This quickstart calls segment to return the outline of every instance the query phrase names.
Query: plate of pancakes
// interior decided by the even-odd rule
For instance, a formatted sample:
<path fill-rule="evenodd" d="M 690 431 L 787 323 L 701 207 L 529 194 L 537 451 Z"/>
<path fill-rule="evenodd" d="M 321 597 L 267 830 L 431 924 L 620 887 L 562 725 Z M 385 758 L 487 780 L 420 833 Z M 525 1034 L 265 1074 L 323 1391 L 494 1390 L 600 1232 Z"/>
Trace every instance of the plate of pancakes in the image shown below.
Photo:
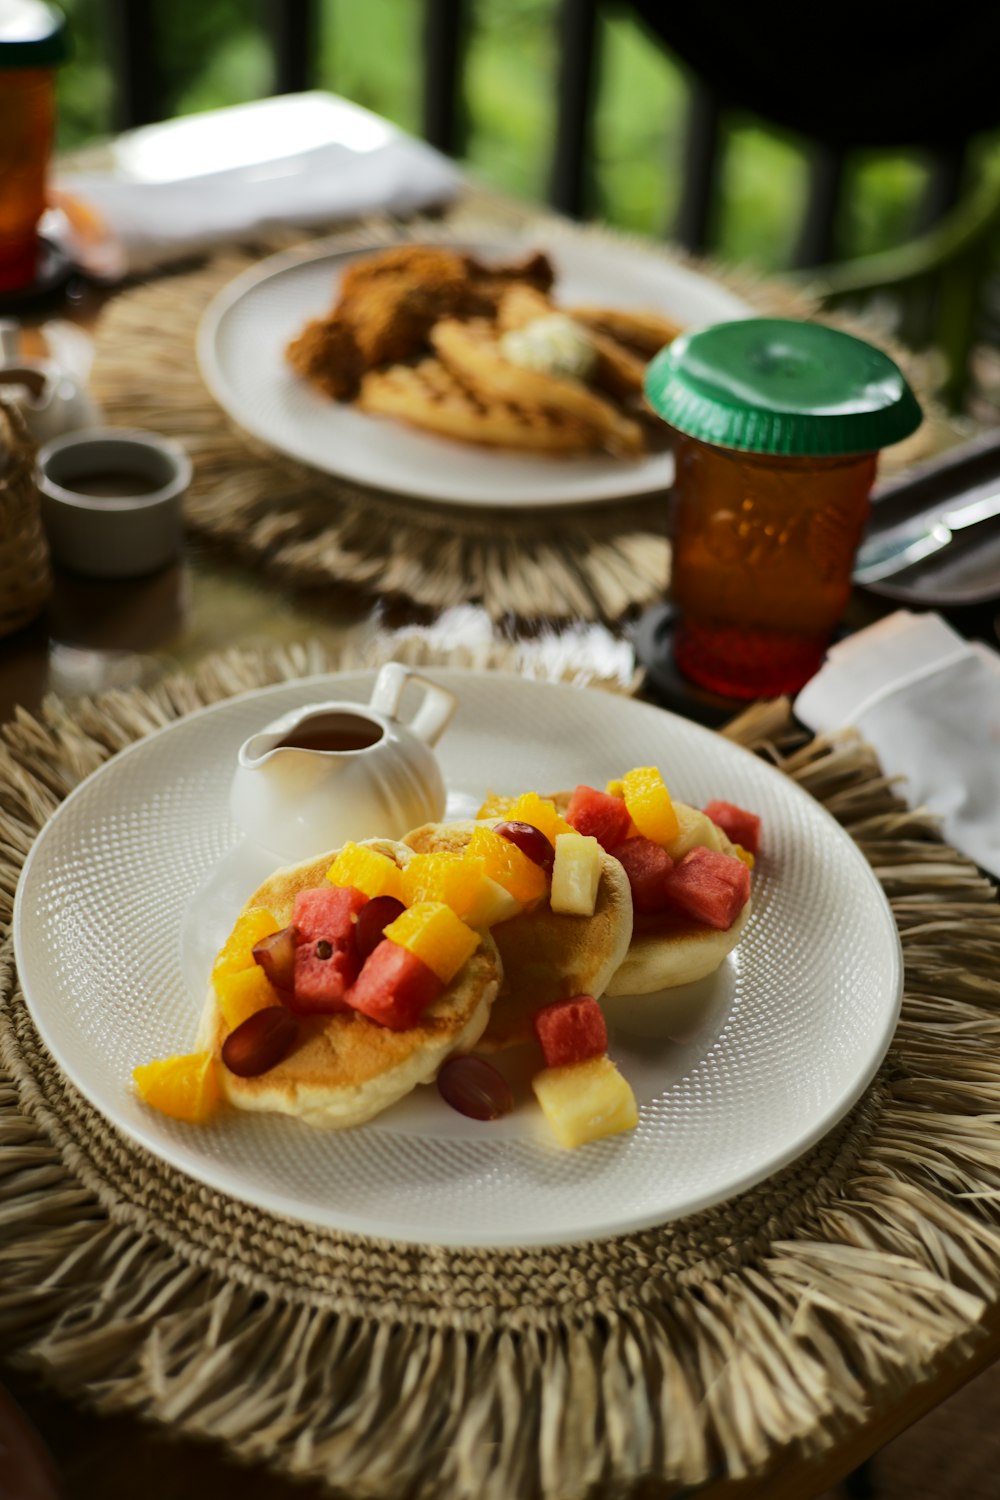
<path fill-rule="evenodd" d="M 321 248 L 281 253 L 242 274 L 216 296 L 202 317 L 197 343 L 200 368 L 211 394 L 241 428 L 270 447 L 325 473 L 410 498 L 447 504 L 517 508 L 597 502 L 662 492 L 671 484 L 673 469 L 665 428 L 645 408 L 641 385 L 647 360 L 679 331 L 752 315 L 749 305 L 710 278 L 643 249 L 583 235 L 551 235 L 516 242 L 415 244 L 351 253 Z M 594 371 L 579 377 L 524 365 L 525 330 L 564 341 L 568 326 L 588 348 Z M 520 356 L 508 340 L 522 340 Z"/>
<path fill-rule="evenodd" d="M 870 1082 L 892 1037 L 901 998 L 902 966 L 896 927 L 879 884 L 854 842 L 808 794 L 748 750 L 650 705 L 588 689 L 495 673 L 430 670 L 460 701 L 437 753 L 448 791 L 447 822 L 472 819 L 485 796 L 604 785 L 634 765 L 659 765 L 675 798 L 696 808 L 723 798 L 762 817 L 762 843 L 753 876 L 752 908 L 736 944 L 706 978 L 639 995 L 622 994 L 606 973 L 623 956 L 615 921 L 582 927 L 571 961 L 603 986 L 610 1056 L 636 1095 L 639 1124 L 622 1134 L 566 1151 L 550 1135 L 530 1088 L 540 1058 L 534 1041 L 499 1047 L 490 1057 L 510 1082 L 516 1107 L 498 1121 L 474 1121 L 448 1107 L 433 1084 L 418 1086 L 352 1129 L 316 1128 L 285 1099 L 273 1109 L 224 1107 L 206 1126 L 184 1124 L 147 1108 L 132 1088 L 132 1069 L 152 1058 L 193 1052 L 214 958 L 252 892 L 276 878 L 274 858 L 246 844 L 228 813 L 228 792 L 240 744 L 279 715 L 325 700 L 369 701 L 374 672 L 340 673 L 268 687 L 195 712 L 126 749 L 79 785 L 45 825 L 25 864 L 15 902 L 15 950 L 26 1001 L 42 1038 L 71 1081 L 121 1132 L 200 1183 L 270 1211 L 327 1228 L 416 1243 L 505 1246 L 574 1242 L 656 1225 L 720 1202 L 760 1181 L 802 1153 L 844 1115 Z M 542 932 L 530 960 L 536 980 L 551 971 L 554 989 L 565 958 Z M 331 1117 L 358 1080 L 342 1068 L 325 1080 Z M 470 982 L 484 987 L 469 1003 L 492 997 L 486 969 Z M 317 869 L 333 853 L 317 850 Z"/>

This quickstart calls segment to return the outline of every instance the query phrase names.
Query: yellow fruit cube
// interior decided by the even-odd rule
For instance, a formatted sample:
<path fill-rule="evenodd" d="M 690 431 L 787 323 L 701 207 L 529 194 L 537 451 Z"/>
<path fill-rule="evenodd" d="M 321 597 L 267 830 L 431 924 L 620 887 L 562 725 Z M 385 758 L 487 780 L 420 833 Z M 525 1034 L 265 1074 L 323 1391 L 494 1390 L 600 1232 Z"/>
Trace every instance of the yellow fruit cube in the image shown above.
<path fill-rule="evenodd" d="M 469 857 L 481 859 L 485 874 L 500 885 L 524 906 L 545 896 L 547 888 L 547 878 L 544 871 L 511 842 L 484 825 L 474 828 L 466 851 Z"/>
<path fill-rule="evenodd" d="M 732 845 L 733 854 L 743 862 L 751 872 L 754 869 L 756 861 L 754 854 L 738 844 Z"/>
<path fill-rule="evenodd" d="M 548 1122 L 561 1145 L 570 1148 L 634 1128 L 639 1119 L 635 1097 L 628 1083 L 605 1054 L 582 1062 L 542 1070 L 532 1079 L 532 1087 Z"/>
<path fill-rule="evenodd" d="M 619 798 L 624 800 L 624 782 L 620 779 L 612 779 L 607 782 L 605 790 L 607 795 Z"/>
<path fill-rule="evenodd" d="M 665 847 L 667 852 L 676 863 L 693 848 L 700 846 L 720 852 L 722 847 L 717 826 L 702 812 L 683 803 L 674 803 L 674 809 L 678 822 L 678 833 Z"/>
<path fill-rule="evenodd" d="M 557 836 L 551 888 L 551 908 L 555 913 L 593 916 L 603 864 L 602 851 L 596 838 L 571 831 Z"/>
<path fill-rule="evenodd" d="M 279 930 L 279 923 L 270 911 L 263 908 L 253 908 L 239 917 L 228 940 L 220 951 L 213 966 L 212 975 L 215 980 L 221 973 L 233 973 L 256 966 L 252 951 L 255 944 L 265 937 Z"/>
<path fill-rule="evenodd" d="M 221 1097 L 216 1060 L 208 1051 L 194 1054 L 175 1056 L 136 1067 L 133 1071 L 133 1078 L 138 1094 L 146 1103 L 173 1118 L 190 1123 L 203 1124 L 211 1117 Z"/>
<path fill-rule="evenodd" d="M 327 880 L 335 886 L 349 888 L 353 887 L 372 899 L 382 896 L 390 896 L 401 900 L 401 871 L 393 859 L 376 849 L 364 847 L 349 841 L 341 849 L 326 875 Z"/>
<path fill-rule="evenodd" d="M 554 844 L 556 837 L 560 834 L 571 831 L 571 827 L 559 813 L 553 801 L 541 798 L 536 792 L 527 792 L 518 797 L 501 816 L 506 820 L 526 822 L 537 828 Z"/>
<path fill-rule="evenodd" d="M 508 814 L 508 809 L 514 799 L 491 792 L 486 796 L 476 815 L 477 819 L 495 818 L 497 817 L 506 818 Z"/>
<path fill-rule="evenodd" d="M 227 1027 L 230 1032 L 256 1011 L 282 1003 L 279 994 L 261 967 L 255 962 L 251 968 L 233 972 L 220 972 L 213 977 L 217 1003 Z"/>
<path fill-rule="evenodd" d="M 654 767 L 640 767 L 627 772 L 623 780 L 624 800 L 633 822 L 641 835 L 664 846 L 677 837 L 679 830 L 678 819 L 668 790 L 658 769 Z"/>
<path fill-rule="evenodd" d="M 480 943 L 480 934 L 469 927 L 444 903 L 427 901 L 417 903 L 404 912 L 384 929 L 384 937 L 405 948 L 429 967 L 447 985 Z"/>
<path fill-rule="evenodd" d="M 517 914 L 521 909 L 520 904 L 495 882 L 485 875 L 481 859 L 469 858 L 463 853 L 441 851 L 413 856 L 402 875 L 402 899 L 408 907 L 418 902 L 439 901 L 447 905 L 472 928 L 488 927 Z"/>

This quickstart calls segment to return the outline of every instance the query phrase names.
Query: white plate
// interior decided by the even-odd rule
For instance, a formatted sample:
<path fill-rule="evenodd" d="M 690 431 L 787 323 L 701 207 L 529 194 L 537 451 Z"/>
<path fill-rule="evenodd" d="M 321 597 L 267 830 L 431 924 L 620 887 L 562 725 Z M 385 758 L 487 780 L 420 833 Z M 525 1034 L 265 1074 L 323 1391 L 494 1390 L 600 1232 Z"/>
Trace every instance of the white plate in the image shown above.
<path fill-rule="evenodd" d="M 583 781 L 600 786 L 633 764 L 660 764 L 677 796 L 697 804 L 721 796 L 762 814 L 765 849 L 754 876 L 754 913 L 738 949 L 712 979 L 657 999 L 607 1001 L 612 1055 L 634 1087 L 642 1109 L 636 1131 L 569 1152 L 555 1145 L 522 1077 L 516 1079 L 519 1106 L 506 1120 L 483 1125 L 453 1113 L 428 1086 L 366 1126 L 332 1135 L 287 1118 L 225 1113 L 209 1127 L 185 1126 L 144 1107 L 131 1090 L 130 1072 L 140 1062 L 192 1049 L 212 957 L 263 870 L 242 849 L 225 807 L 236 750 L 246 736 L 285 711 L 325 697 L 368 701 L 372 674 L 342 674 L 265 689 L 196 713 L 124 751 L 75 790 L 44 828 L 25 865 L 14 910 L 17 962 L 29 1007 L 45 1042 L 75 1084 L 111 1121 L 158 1156 L 216 1189 L 306 1222 L 414 1242 L 491 1245 L 555 1243 L 603 1236 L 668 1220 L 724 1199 L 770 1174 L 818 1139 L 855 1101 L 875 1072 L 894 1028 L 901 993 L 901 961 L 894 922 L 878 883 L 855 844 L 807 794 L 752 755 L 697 726 L 636 701 L 496 674 L 432 672 L 458 691 L 461 707 L 439 750 L 453 814 L 467 816 L 485 790 L 556 789 Z"/>
<path fill-rule="evenodd" d="M 343 267 L 371 250 L 349 254 L 321 251 L 305 259 L 299 251 L 278 255 L 238 277 L 215 298 L 204 314 L 198 336 L 198 356 L 205 383 L 224 410 L 246 431 L 276 449 L 319 470 L 411 497 L 473 506 L 544 506 L 607 500 L 665 490 L 672 480 L 672 456 L 662 453 L 631 461 L 604 456 L 552 457 L 496 451 L 422 433 L 393 420 L 371 416 L 327 398 L 294 375 L 284 358 L 285 345 L 308 321 L 329 311 Z M 556 268 L 556 300 L 563 304 L 593 302 L 612 307 L 653 308 L 690 327 L 752 315 L 748 305 L 708 278 L 632 247 L 537 236 L 521 243 L 463 246 L 488 259 L 511 259 L 530 249 L 546 249 Z"/>

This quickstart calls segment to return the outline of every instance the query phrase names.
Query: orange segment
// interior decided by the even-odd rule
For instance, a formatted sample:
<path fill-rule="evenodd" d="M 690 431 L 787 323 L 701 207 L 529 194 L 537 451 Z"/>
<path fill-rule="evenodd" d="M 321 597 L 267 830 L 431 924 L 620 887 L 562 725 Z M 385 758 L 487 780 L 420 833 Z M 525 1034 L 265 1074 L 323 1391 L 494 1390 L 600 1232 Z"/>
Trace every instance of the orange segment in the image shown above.
<path fill-rule="evenodd" d="M 239 917 L 228 940 L 220 951 L 214 963 L 212 973 L 213 979 L 224 973 L 234 973 L 252 966 L 256 967 L 252 951 L 255 944 L 265 937 L 279 930 L 279 924 L 271 912 L 263 908 L 254 908 Z"/>
<path fill-rule="evenodd" d="M 189 1123 L 204 1124 L 212 1115 L 221 1097 L 216 1062 L 211 1052 L 175 1056 L 136 1067 L 132 1074 L 138 1094 L 147 1104 L 172 1117 Z"/>
<path fill-rule="evenodd" d="M 628 771 L 623 779 L 624 799 L 633 822 L 641 835 L 662 845 L 675 839 L 679 830 L 679 822 L 668 790 L 658 769 L 654 767 L 641 767 Z"/>
<path fill-rule="evenodd" d="M 572 831 L 571 826 L 564 820 L 551 800 L 541 798 L 536 792 L 527 792 L 518 797 L 509 807 L 503 815 L 505 820 L 520 821 L 530 824 L 539 829 L 554 845 L 556 836 Z"/>
<path fill-rule="evenodd" d="M 482 860 L 485 874 L 500 885 L 525 906 L 546 894 L 547 882 L 544 871 L 524 854 L 510 841 L 485 826 L 477 826 L 471 836 L 467 849 L 468 856 Z"/>
<path fill-rule="evenodd" d="M 402 873 L 402 900 L 406 906 L 429 901 L 444 903 L 458 915 L 464 919 L 476 903 L 484 877 L 482 860 L 466 858 L 462 853 L 442 851 L 414 855 Z"/>
<path fill-rule="evenodd" d="M 337 887 L 355 888 L 371 899 L 382 896 L 391 896 L 401 900 L 401 872 L 393 859 L 377 850 L 360 846 L 349 841 L 340 851 L 326 875 L 328 881 Z"/>
<path fill-rule="evenodd" d="M 214 976 L 214 985 L 218 1006 L 228 1029 L 233 1030 L 256 1011 L 282 1003 L 279 994 L 261 967 L 255 962 L 251 968 L 234 972 L 221 972 Z"/>
<path fill-rule="evenodd" d="M 439 902 L 424 901 L 417 903 L 404 912 L 384 929 L 384 936 L 407 950 L 424 963 L 447 985 L 479 945 L 480 935 L 467 926 L 447 905 Z"/>
<path fill-rule="evenodd" d="M 476 819 L 482 819 L 507 816 L 507 811 L 514 799 L 489 792 L 476 814 Z"/>
<path fill-rule="evenodd" d="M 734 855 L 742 861 L 751 872 L 754 869 L 756 861 L 754 854 L 737 843 L 732 846 Z"/>

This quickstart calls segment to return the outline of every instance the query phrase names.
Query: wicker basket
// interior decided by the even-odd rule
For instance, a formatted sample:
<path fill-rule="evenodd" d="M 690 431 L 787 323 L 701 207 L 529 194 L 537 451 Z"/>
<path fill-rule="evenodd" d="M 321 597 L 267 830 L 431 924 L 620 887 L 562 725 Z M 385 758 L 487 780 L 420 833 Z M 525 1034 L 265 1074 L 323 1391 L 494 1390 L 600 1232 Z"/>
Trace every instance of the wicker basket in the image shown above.
<path fill-rule="evenodd" d="M 39 612 L 49 596 L 51 585 L 48 549 L 42 527 L 38 494 L 34 478 L 35 444 L 17 407 L 0 396 L 0 638 L 30 622 Z"/>

